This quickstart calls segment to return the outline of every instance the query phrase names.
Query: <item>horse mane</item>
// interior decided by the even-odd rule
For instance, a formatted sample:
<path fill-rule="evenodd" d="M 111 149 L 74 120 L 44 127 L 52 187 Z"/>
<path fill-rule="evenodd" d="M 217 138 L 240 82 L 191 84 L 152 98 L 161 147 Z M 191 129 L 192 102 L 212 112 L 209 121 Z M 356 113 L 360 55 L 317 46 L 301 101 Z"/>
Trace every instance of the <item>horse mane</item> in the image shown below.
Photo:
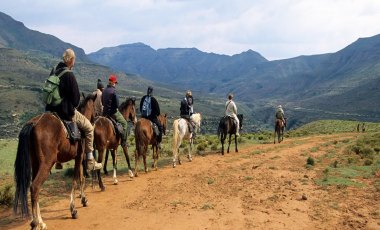
<path fill-rule="evenodd" d="M 121 111 L 126 108 L 129 104 L 130 103 L 132 103 L 132 105 L 135 105 L 135 99 L 136 101 L 135 97 L 129 97 L 127 98 L 126 99 L 126 100 L 120 104 L 118 109 Z"/>
<path fill-rule="evenodd" d="M 79 104 L 77 109 L 79 110 L 77 111 L 81 111 L 81 109 L 83 109 L 88 102 L 90 100 L 94 100 L 96 96 L 97 95 L 89 94 L 85 97 L 84 96 L 84 94 L 81 95 L 83 95 L 84 99 L 81 100 Z"/>

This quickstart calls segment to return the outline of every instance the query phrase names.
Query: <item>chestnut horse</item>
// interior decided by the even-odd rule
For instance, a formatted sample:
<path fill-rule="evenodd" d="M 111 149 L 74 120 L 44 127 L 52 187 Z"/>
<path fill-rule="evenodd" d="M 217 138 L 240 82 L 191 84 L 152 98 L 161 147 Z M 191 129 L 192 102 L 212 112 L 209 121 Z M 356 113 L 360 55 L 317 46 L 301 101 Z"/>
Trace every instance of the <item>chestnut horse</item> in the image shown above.
<path fill-rule="evenodd" d="M 72 183 L 70 205 L 71 215 L 73 219 L 77 219 L 77 211 L 75 207 L 75 189 L 77 186 L 77 181 L 79 181 L 81 202 L 84 207 L 87 206 L 87 200 L 84 191 L 84 180 L 82 168 L 82 163 L 84 150 L 83 141 L 72 143 L 68 138 L 67 132 L 61 120 L 52 113 L 48 112 L 37 116 L 28 121 L 23 127 L 19 134 L 19 140 L 15 164 L 14 177 L 16 185 L 14 205 L 14 212 L 17 213 L 19 207 L 21 212 L 22 217 L 29 216 L 28 201 L 27 193 L 30 186 L 32 213 L 32 220 L 31 225 L 32 229 L 46 229 L 47 227 L 43 221 L 41 216 L 39 204 L 39 193 L 43 184 L 48 178 L 49 173 L 53 165 L 57 162 L 66 162 L 75 159 L 74 176 Z M 89 95 L 85 100 L 81 102 L 81 108 L 85 108 L 89 110 L 89 115 L 94 109 L 94 96 Z"/>
<path fill-rule="evenodd" d="M 117 133 L 111 120 L 105 117 L 100 117 L 95 121 L 94 136 L 94 141 L 95 149 L 99 151 L 98 160 L 100 164 L 103 160 L 105 150 L 107 150 L 106 161 L 108 157 L 108 151 L 110 151 L 112 156 L 113 162 L 113 176 L 114 184 L 118 183 L 116 172 L 117 170 L 117 149 L 121 142 L 121 135 Z M 126 98 L 126 101 L 121 104 L 118 109 L 125 119 L 131 121 L 135 124 L 137 119 L 136 117 L 135 98 Z M 133 175 L 130 164 L 130 160 L 128 154 L 128 147 L 124 146 L 126 147 L 122 147 L 124 155 L 126 159 L 128 166 L 128 171 L 131 178 Z M 100 175 L 100 170 L 97 171 L 99 185 L 102 191 L 106 190 Z M 106 162 L 103 169 L 107 175 Z"/>
<path fill-rule="evenodd" d="M 146 157 L 149 143 L 152 147 L 153 155 L 152 153 L 153 159 L 152 169 L 157 170 L 157 167 L 159 152 L 158 144 L 156 140 L 152 126 L 152 122 L 149 120 L 144 118 L 140 118 L 136 124 L 135 131 L 135 142 L 136 146 L 135 157 L 135 171 L 134 173 L 137 178 L 138 174 L 138 166 L 140 163 L 140 156 L 143 156 L 144 172 L 148 172 L 146 161 Z M 163 127 L 163 135 L 166 135 L 167 118 L 166 114 L 163 115 L 161 114 L 157 117 Z"/>
<path fill-rule="evenodd" d="M 192 133 L 189 132 L 188 123 L 189 122 L 185 119 L 181 118 L 176 120 L 173 123 L 173 143 L 172 147 L 173 155 L 173 168 L 177 167 L 176 166 L 176 161 L 178 158 L 178 163 L 181 164 L 181 161 L 179 155 L 179 148 L 184 138 L 188 140 L 189 140 L 188 156 L 187 156 L 190 162 L 192 161 L 192 152 L 193 138 Z M 195 123 L 196 127 L 196 128 L 200 128 L 201 122 L 201 114 L 199 113 L 195 113 L 189 118 Z"/>
<path fill-rule="evenodd" d="M 276 119 L 275 123 L 274 138 L 274 145 L 276 142 L 276 136 L 277 134 L 278 142 L 278 143 L 282 143 L 280 142 L 283 141 L 283 137 L 284 131 L 286 124 L 286 117 L 285 119 L 285 123 L 280 119 Z"/>
<path fill-rule="evenodd" d="M 229 135 L 227 153 L 229 153 L 229 150 L 231 142 L 231 136 L 234 135 L 235 139 L 235 152 L 238 152 L 237 138 L 236 133 L 237 132 L 236 125 L 234 121 L 234 118 L 228 116 L 224 116 L 226 117 L 221 118 L 218 128 L 218 137 L 220 137 L 220 139 L 222 146 L 221 154 L 224 155 L 224 143 L 228 133 Z M 239 129 L 241 129 L 243 120 L 243 116 L 242 114 L 238 114 L 237 116 L 239 120 Z"/>

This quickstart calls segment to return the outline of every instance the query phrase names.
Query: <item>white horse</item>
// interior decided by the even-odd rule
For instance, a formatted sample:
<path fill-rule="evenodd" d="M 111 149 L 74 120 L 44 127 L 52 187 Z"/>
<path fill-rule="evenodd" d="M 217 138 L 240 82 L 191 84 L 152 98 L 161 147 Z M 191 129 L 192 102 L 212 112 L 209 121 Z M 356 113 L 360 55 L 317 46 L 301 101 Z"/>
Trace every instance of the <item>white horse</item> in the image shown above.
<path fill-rule="evenodd" d="M 188 158 L 190 162 L 192 161 L 192 157 L 191 155 L 192 151 L 193 139 L 192 133 L 189 132 L 188 123 L 186 119 L 181 118 L 179 119 L 174 120 L 173 125 L 173 168 L 176 167 L 176 161 L 178 158 L 178 163 L 181 164 L 181 161 L 179 155 L 179 148 L 184 138 L 188 140 L 189 142 L 188 154 Z M 201 122 L 201 114 L 199 113 L 194 113 L 190 118 L 195 124 L 196 125 L 196 129 L 200 128 Z"/>

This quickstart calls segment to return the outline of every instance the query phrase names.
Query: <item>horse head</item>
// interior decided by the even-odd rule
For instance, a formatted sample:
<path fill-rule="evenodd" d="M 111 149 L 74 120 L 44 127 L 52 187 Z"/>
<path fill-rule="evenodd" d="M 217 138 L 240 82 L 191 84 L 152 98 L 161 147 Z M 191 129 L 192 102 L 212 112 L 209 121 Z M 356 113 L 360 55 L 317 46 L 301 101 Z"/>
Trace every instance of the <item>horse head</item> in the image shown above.
<path fill-rule="evenodd" d="M 163 134 L 166 135 L 167 121 L 167 115 L 166 113 L 164 114 L 160 114 L 158 118 L 163 127 Z"/>
<path fill-rule="evenodd" d="M 122 114 L 125 119 L 131 121 L 134 126 L 137 122 L 136 108 L 135 104 L 136 98 L 134 97 L 127 97 L 125 102 L 124 102 L 119 106 L 119 110 Z"/>
<path fill-rule="evenodd" d="M 199 127 L 200 129 L 201 124 L 201 120 L 202 118 L 200 113 L 195 113 L 191 115 L 190 119 L 194 122 L 198 129 Z"/>
<path fill-rule="evenodd" d="M 243 123 L 243 114 L 238 114 L 237 116 L 239 120 L 239 128 L 242 129 Z"/>
<path fill-rule="evenodd" d="M 94 102 L 97 96 L 97 94 L 89 94 L 86 96 L 82 91 L 82 94 L 83 98 L 79 104 L 77 110 L 81 113 L 92 123 L 94 123 L 95 113 L 95 107 Z"/>

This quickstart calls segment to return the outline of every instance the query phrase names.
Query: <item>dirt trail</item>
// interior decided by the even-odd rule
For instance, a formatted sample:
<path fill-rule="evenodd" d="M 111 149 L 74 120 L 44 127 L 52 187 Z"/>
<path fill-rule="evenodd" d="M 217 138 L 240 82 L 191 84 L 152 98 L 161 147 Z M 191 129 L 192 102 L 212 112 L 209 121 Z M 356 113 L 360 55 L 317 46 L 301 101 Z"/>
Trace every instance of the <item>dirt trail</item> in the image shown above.
<path fill-rule="evenodd" d="M 79 219 L 72 220 L 68 209 L 69 199 L 43 206 L 41 212 L 48 229 L 114 229 L 277 229 L 380 229 L 380 202 L 379 193 L 374 192 L 373 187 L 340 189 L 335 186 L 324 188 L 315 185 L 317 168 L 310 170 L 305 168 L 306 159 L 309 154 L 316 156 L 324 154 L 322 144 L 334 140 L 356 138 L 356 134 L 340 134 L 336 135 L 288 139 L 280 144 L 253 145 L 241 149 L 239 153 L 230 153 L 223 156 L 216 154 L 208 154 L 204 157 L 196 155 L 191 163 L 186 161 L 174 169 L 168 166 L 146 174 L 141 172 L 138 178 L 130 179 L 126 175 L 119 178 L 119 185 L 112 185 L 112 177 L 106 177 L 106 192 L 99 192 L 99 188 L 92 190 L 89 186 L 86 190 L 90 205 L 85 208 L 81 207 L 79 199 L 77 201 Z M 29 220 L 5 226 L 5 229 L 28 229 Z M 319 151 L 309 153 L 312 147 L 318 147 Z"/>

